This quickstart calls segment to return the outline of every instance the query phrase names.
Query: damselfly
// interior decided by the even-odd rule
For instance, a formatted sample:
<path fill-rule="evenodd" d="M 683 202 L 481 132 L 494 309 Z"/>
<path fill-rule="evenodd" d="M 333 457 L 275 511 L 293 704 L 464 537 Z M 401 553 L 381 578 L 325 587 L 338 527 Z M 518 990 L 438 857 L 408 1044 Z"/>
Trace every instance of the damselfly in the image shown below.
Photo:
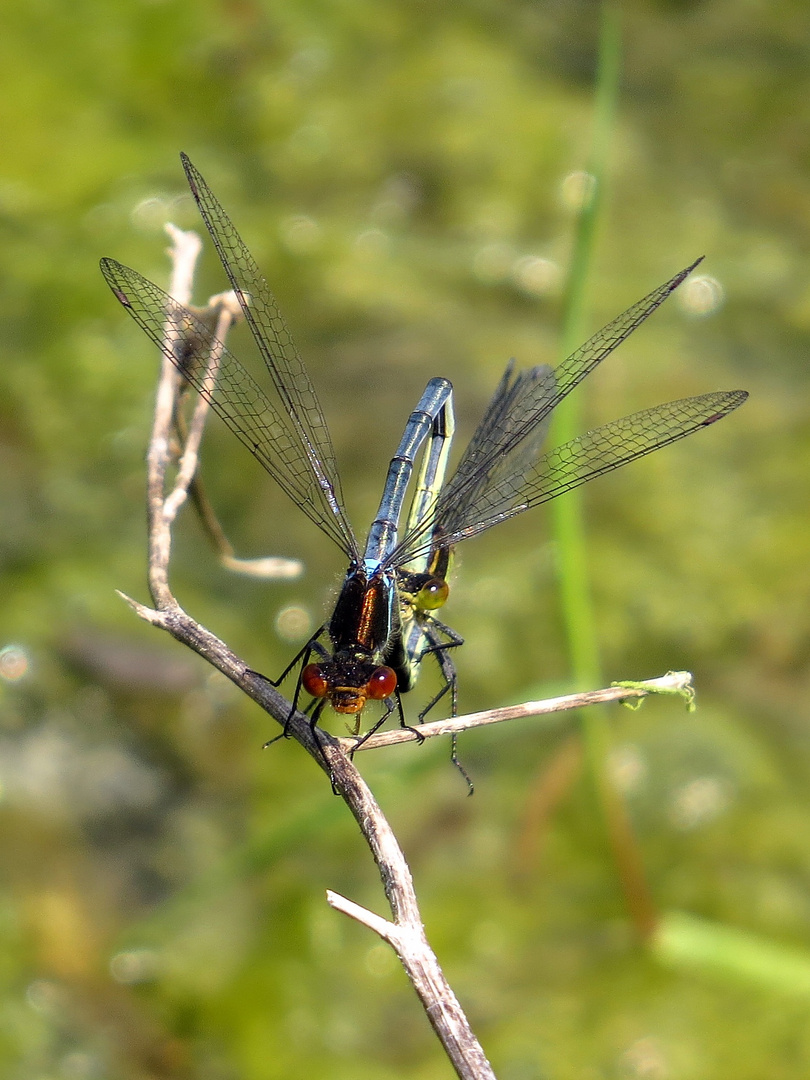
<path fill-rule="evenodd" d="M 105 258 L 101 270 L 119 301 L 295 503 L 347 555 L 349 567 L 332 617 L 310 640 L 274 684 L 280 683 L 297 664 L 301 665 L 292 704 L 296 709 L 302 687 L 310 695 L 313 732 L 327 701 L 337 713 L 359 716 L 368 700 L 384 701 L 386 718 L 396 709 L 405 725 L 400 694 L 413 686 L 422 657 L 436 654 L 445 683 L 419 720 L 449 688 L 453 715 L 456 710 L 456 674 L 448 652 L 462 640 L 434 614 L 448 598 L 447 573 L 452 549 L 457 543 L 723 418 L 747 399 L 744 391 L 712 393 L 660 405 L 602 426 L 549 452 L 540 453 L 552 409 L 664 301 L 698 263 L 686 268 L 617 317 L 553 370 L 542 365 L 515 375 L 511 362 L 450 481 L 443 483 L 453 430 L 452 387 L 446 379 L 432 379 L 411 417 L 389 471 L 380 507 L 363 550 L 346 515 L 332 442 L 318 398 L 269 287 L 231 221 L 195 167 L 181 155 L 189 185 L 276 390 L 281 408 L 273 405 L 255 381 L 205 323 L 135 271 Z M 423 457 L 403 537 L 399 539 L 398 522 L 419 451 Z M 218 356 L 215 374 L 207 356 Z"/>

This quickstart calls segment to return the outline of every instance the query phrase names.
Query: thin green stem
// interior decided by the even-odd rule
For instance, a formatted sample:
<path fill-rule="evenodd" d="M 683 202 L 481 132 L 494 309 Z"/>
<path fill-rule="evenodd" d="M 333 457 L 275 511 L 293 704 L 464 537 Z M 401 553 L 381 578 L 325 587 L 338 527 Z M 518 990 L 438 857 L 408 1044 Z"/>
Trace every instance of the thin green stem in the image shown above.
<path fill-rule="evenodd" d="M 620 33 L 618 15 L 608 3 L 604 6 L 596 88 L 594 124 L 590 161 L 582 189 L 584 196 L 577 220 L 573 253 L 565 300 L 562 337 L 563 356 L 567 356 L 586 337 L 584 317 L 588 280 L 605 193 L 608 150 L 615 119 L 620 65 Z M 553 530 L 556 543 L 561 608 L 575 686 L 597 685 L 601 679 L 599 649 L 590 588 L 582 493 L 579 489 L 552 503 Z M 656 916 L 638 847 L 625 807 L 610 779 L 607 768 L 609 732 L 601 709 L 590 709 L 581 718 L 588 769 L 606 825 L 610 844 L 632 919 L 641 937 L 647 940 L 655 929 Z M 572 395 L 554 412 L 554 443 L 564 443 L 582 431 L 582 395 Z"/>
<path fill-rule="evenodd" d="M 604 10 L 597 79 L 593 137 L 589 164 L 583 188 L 584 198 L 577 219 L 573 254 L 566 292 L 562 332 L 562 352 L 565 357 L 588 335 L 584 332 L 587 283 L 592 262 L 597 228 L 604 199 L 607 151 L 615 117 L 620 63 L 620 38 L 618 17 L 608 4 Z M 553 528 L 558 554 L 558 577 L 561 595 L 561 605 L 573 675 L 576 686 L 596 685 L 600 680 L 600 659 L 588 577 L 582 491 L 577 490 L 552 503 Z M 567 442 L 581 431 L 582 395 L 572 395 L 554 412 L 554 442 Z"/>

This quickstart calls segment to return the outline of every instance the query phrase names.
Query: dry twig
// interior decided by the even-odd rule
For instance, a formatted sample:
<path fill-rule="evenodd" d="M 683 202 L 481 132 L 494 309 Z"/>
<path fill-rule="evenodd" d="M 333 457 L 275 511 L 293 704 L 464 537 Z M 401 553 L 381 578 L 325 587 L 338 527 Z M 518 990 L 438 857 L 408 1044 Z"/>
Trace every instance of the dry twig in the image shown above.
<path fill-rule="evenodd" d="M 184 383 L 171 361 L 163 360 L 148 455 L 149 582 L 154 608 L 124 597 L 140 617 L 161 628 L 203 657 L 256 702 L 294 737 L 329 775 L 335 791 L 344 799 L 368 844 L 379 869 L 392 916 L 390 921 L 329 890 L 326 898 L 332 906 L 372 929 L 396 951 L 458 1076 L 468 1080 L 494 1080 L 494 1074 L 428 942 L 422 922 L 411 873 L 393 831 L 350 758 L 360 738 L 335 738 L 320 729 L 316 740 L 308 717 L 299 711 L 290 716 L 290 703 L 265 679 L 252 670 L 221 641 L 189 616 L 175 600 L 169 585 L 172 527 L 178 512 L 190 494 L 199 502 L 195 489 L 199 446 L 209 405 L 201 398 L 196 399 L 187 428 L 177 423 Z M 431 737 L 524 716 L 560 713 L 598 702 L 639 700 L 651 693 L 688 693 L 691 685 L 688 673 L 672 673 L 659 679 L 423 724 L 419 735 Z M 173 268 L 170 290 L 175 299 L 188 307 L 194 271 L 201 244 L 196 234 L 168 227 L 173 243 L 170 252 Z M 211 300 L 204 316 L 216 319 L 216 342 L 222 342 L 239 314 L 234 294 L 223 294 Z M 412 730 L 402 729 L 374 735 L 361 746 L 365 751 L 416 739 Z M 234 559 L 227 541 L 219 547 L 224 562 L 244 572 L 245 561 Z M 296 571 L 283 563 L 287 561 L 258 561 L 286 576 Z M 167 481 L 179 435 L 181 443 L 172 484 Z M 219 357 L 215 348 L 209 359 L 209 371 L 214 375 Z M 167 324 L 166 335 L 177 341 L 179 329 Z"/>

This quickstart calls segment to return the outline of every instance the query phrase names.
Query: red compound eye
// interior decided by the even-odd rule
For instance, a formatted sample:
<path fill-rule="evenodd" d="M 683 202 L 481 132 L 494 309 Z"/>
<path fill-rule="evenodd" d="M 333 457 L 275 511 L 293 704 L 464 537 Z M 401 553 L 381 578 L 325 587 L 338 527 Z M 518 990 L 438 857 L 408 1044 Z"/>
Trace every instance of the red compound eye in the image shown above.
<path fill-rule="evenodd" d="M 315 663 L 306 665 L 301 674 L 301 684 L 307 693 L 316 698 L 322 698 L 326 697 L 329 691 L 329 685 L 323 674 L 321 666 Z"/>
<path fill-rule="evenodd" d="M 426 611 L 434 610 L 444 605 L 449 595 L 449 586 L 444 579 L 436 577 L 429 580 L 419 591 L 416 598 L 416 606 L 420 609 Z"/>
<path fill-rule="evenodd" d="M 375 700 L 381 700 L 391 696 L 396 689 L 397 683 L 397 677 L 394 671 L 388 667 L 383 666 L 376 669 L 373 673 L 367 685 L 366 690 L 368 697 Z"/>

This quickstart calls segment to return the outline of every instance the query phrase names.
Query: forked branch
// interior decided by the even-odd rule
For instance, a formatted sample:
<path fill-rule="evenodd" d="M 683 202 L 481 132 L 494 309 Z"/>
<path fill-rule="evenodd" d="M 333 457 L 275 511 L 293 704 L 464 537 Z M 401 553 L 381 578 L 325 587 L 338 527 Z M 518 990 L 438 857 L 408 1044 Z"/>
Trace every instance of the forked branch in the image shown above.
<path fill-rule="evenodd" d="M 195 400 L 187 423 L 181 419 L 185 384 L 171 361 L 163 360 L 148 455 L 149 582 L 154 608 L 124 597 L 140 617 L 166 631 L 207 660 L 284 727 L 285 733 L 296 739 L 330 777 L 334 790 L 343 798 L 354 817 L 377 863 L 392 916 L 390 921 L 330 891 L 326 894 L 329 904 L 372 929 L 395 950 L 458 1076 L 468 1080 L 495 1080 L 493 1072 L 427 940 L 409 867 L 392 829 L 351 760 L 360 738 L 334 738 L 320 728 L 316 739 L 309 717 L 300 712 L 291 713 L 291 705 L 277 690 L 181 608 L 170 590 L 169 573 L 173 524 L 179 510 L 190 494 L 204 518 L 211 513 L 205 528 L 216 539 L 223 562 L 244 572 L 275 571 L 271 576 L 291 576 L 301 569 L 285 560 L 236 560 L 203 495 L 197 472 L 199 447 L 209 405 L 200 397 Z M 421 725 L 420 735 L 431 737 L 524 716 L 558 714 L 598 702 L 639 700 L 651 693 L 691 693 L 691 677 L 686 673 L 672 673 L 658 679 L 450 719 Z M 176 300 L 188 307 L 200 243 L 196 235 L 170 227 L 173 272 L 170 290 Z M 222 342 L 240 312 L 231 293 L 213 298 L 199 317 L 216 326 L 216 341 L 207 362 L 211 379 L 215 378 Z M 416 739 L 411 730 L 399 730 L 372 735 L 362 746 L 363 751 Z M 182 328 L 167 322 L 167 341 L 184 348 Z"/>

